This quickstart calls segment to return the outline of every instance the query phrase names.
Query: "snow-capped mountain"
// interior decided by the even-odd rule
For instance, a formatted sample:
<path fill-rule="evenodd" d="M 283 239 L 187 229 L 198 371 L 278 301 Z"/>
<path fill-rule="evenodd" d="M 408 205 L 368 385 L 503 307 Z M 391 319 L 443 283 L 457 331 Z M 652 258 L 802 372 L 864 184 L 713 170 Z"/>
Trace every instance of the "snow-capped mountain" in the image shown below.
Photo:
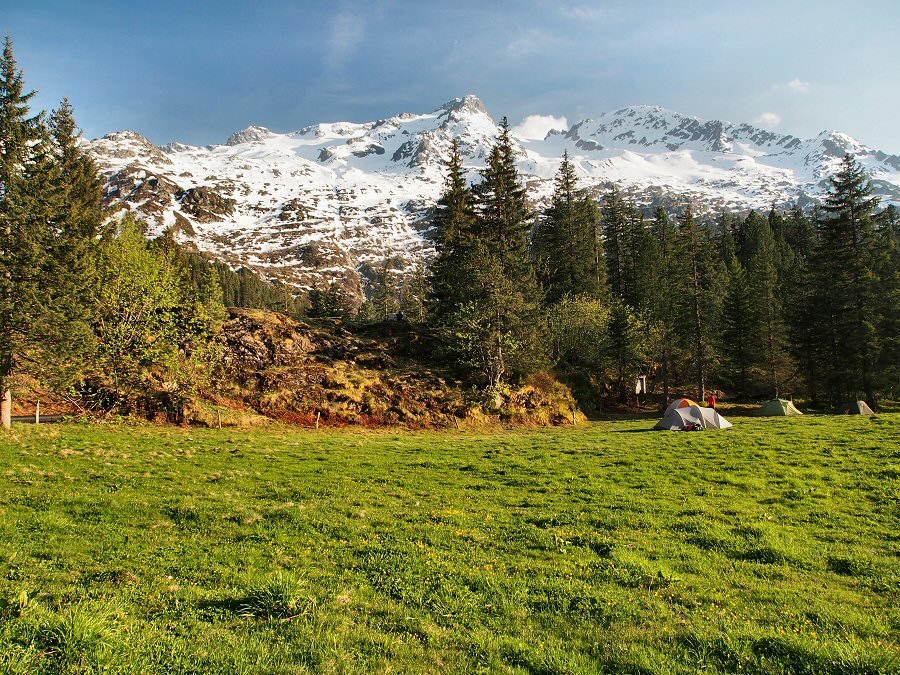
<path fill-rule="evenodd" d="M 444 185 L 444 165 L 453 139 L 458 139 L 467 169 L 474 181 L 500 129 L 478 98 L 471 95 L 451 101 L 429 114 L 404 114 L 370 123 L 322 123 L 283 135 L 255 125 L 233 134 L 224 145 L 197 147 L 174 143 L 159 147 L 133 131 L 116 132 L 88 144 L 106 179 L 105 198 L 112 210 L 133 209 L 146 221 L 151 235 L 172 227 L 180 240 L 236 266 L 247 266 L 301 288 L 338 279 L 351 286 L 387 257 L 402 259 L 409 269 L 430 256 L 429 215 Z M 874 150 L 843 134 L 829 131 L 807 140 L 772 133 L 751 126 L 701 120 L 656 107 L 633 106 L 580 121 L 566 131 L 553 131 L 541 140 L 517 138 L 520 171 L 536 204 L 548 198 L 563 152 L 568 152 L 584 184 L 599 196 L 614 183 L 644 205 L 694 202 L 701 211 L 746 210 L 820 198 L 843 155 L 849 151 L 866 167 L 882 200 L 900 203 L 900 157 Z"/>

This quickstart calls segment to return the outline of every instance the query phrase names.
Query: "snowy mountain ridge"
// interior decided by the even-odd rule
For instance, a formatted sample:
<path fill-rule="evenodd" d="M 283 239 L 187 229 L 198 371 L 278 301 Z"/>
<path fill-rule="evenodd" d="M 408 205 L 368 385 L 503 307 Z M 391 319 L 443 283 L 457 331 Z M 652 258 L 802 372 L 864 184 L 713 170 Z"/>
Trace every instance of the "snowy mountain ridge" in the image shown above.
<path fill-rule="evenodd" d="M 457 139 L 470 177 L 475 181 L 500 128 L 477 97 L 470 95 L 452 100 L 428 114 L 407 113 L 368 123 L 318 123 L 288 134 L 253 125 L 231 135 L 225 144 L 201 147 L 172 143 L 159 147 L 133 131 L 119 131 L 87 144 L 105 179 L 105 203 L 115 212 L 131 208 L 145 221 L 152 236 L 172 227 L 180 241 L 236 266 L 246 266 L 301 288 L 337 280 L 354 287 L 386 258 L 396 258 L 408 270 L 432 254 L 428 217 L 443 187 L 446 161 L 453 138 Z M 563 152 L 568 152 L 584 186 L 600 197 L 613 183 L 644 205 L 678 206 L 691 200 L 701 212 L 743 211 L 819 200 L 844 154 L 850 152 L 865 166 L 882 201 L 900 203 L 900 158 L 870 148 L 840 132 L 824 132 L 812 140 L 777 134 L 744 124 L 702 120 L 657 107 L 632 106 L 578 122 L 565 131 L 552 131 L 540 141 L 516 137 L 519 170 L 536 205 L 548 198 Z"/>

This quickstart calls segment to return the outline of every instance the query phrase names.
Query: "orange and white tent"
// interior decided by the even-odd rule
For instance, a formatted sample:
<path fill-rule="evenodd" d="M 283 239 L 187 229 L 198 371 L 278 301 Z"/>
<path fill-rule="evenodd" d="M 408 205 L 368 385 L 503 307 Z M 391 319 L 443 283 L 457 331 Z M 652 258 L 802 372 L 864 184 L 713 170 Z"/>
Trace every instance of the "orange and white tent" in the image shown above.
<path fill-rule="evenodd" d="M 667 414 L 676 409 L 687 408 L 693 406 L 699 406 L 698 403 L 688 398 L 680 398 L 672 401 L 666 409 L 664 414 Z"/>

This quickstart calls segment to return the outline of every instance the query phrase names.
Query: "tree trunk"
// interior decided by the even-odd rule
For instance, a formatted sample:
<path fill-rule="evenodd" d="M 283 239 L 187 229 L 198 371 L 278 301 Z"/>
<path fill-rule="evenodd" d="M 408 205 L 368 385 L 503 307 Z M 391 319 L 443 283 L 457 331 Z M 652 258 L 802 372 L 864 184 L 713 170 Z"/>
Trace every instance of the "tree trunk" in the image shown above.
<path fill-rule="evenodd" d="M 663 349 L 662 362 L 663 386 L 666 406 L 668 406 L 670 397 L 669 381 L 668 362 L 668 348 Z"/>

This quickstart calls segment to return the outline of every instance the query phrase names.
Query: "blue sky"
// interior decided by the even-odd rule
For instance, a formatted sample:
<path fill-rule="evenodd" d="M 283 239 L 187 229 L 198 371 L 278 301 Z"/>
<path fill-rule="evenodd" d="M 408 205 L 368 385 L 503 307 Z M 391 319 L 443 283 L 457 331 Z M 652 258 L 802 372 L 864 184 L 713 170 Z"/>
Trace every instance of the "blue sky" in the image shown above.
<path fill-rule="evenodd" d="M 755 122 L 773 130 L 808 137 L 826 129 L 839 129 L 876 148 L 900 155 L 900 38 L 900 3 L 895 0 L 815 1 L 726 0 L 595 2 L 424 0 L 197 2 L 47 2 L 40 0 L 0 0 L 0 30 L 10 35 L 28 86 L 39 91 L 35 108 L 51 108 L 67 95 L 86 136 L 93 138 L 115 130 L 132 128 L 159 144 L 174 140 L 196 144 L 223 143 L 232 132 L 256 123 L 284 133 L 318 121 L 369 121 L 403 112 L 428 112 L 450 99 L 470 92 L 480 96 L 495 119 L 505 115 L 516 125 L 528 114 L 566 118 L 569 123 L 629 104 L 654 104 L 706 119 Z"/>

